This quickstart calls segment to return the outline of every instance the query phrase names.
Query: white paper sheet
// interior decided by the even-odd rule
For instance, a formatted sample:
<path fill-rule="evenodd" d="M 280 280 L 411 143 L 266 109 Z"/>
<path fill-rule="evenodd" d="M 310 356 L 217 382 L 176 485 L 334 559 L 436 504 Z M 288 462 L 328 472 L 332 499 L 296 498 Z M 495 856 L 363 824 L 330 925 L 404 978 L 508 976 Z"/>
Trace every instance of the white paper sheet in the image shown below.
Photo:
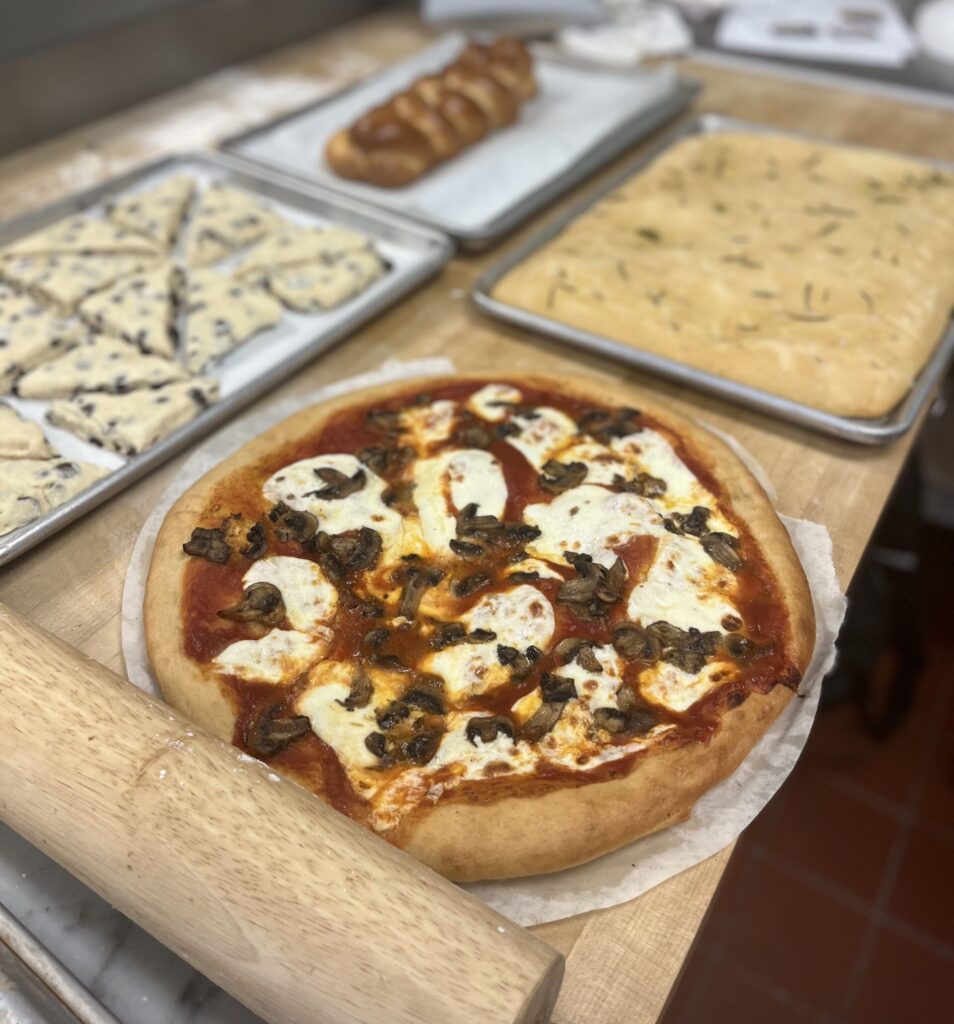
<path fill-rule="evenodd" d="M 444 36 L 438 43 L 341 96 L 253 136 L 233 148 L 243 156 L 316 181 L 378 205 L 413 214 L 454 234 L 473 234 L 558 177 L 626 121 L 672 94 L 679 80 L 672 68 L 626 73 L 577 67 L 538 59 L 536 69 L 540 87 L 538 96 L 523 105 L 518 122 L 489 136 L 405 188 L 383 189 L 338 178 L 324 164 L 323 149 L 330 136 L 422 75 L 435 72 L 452 61 L 467 40 L 460 34 Z"/>
<path fill-rule="evenodd" d="M 689 820 L 579 867 L 555 874 L 506 881 L 474 883 L 465 887 L 489 905 L 523 926 L 557 919 L 631 900 L 668 878 L 704 860 L 735 840 L 767 803 L 791 771 L 807 739 L 818 703 L 822 680 L 835 661 L 834 643 L 847 605 L 835 575 L 830 538 L 825 527 L 815 523 L 783 517 L 808 578 L 816 610 L 815 653 L 798 693 L 734 774 L 699 800 Z M 122 606 L 122 644 L 128 678 L 135 684 L 156 696 L 161 696 L 148 661 L 142 623 L 145 583 L 155 539 L 169 508 L 189 486 L 247 441 L 303 407 L 356 389 L 418 376 L 450 374 L 455 369 L 448 359 L 432 359 L 409 363 L 389 362 L 379 371 L 339 382 L 305 397 L 279 403 L 224 428 L 190 456 L 142 528 L 128 568 Z M 760 481 L 767 479 L 763 470 L 733 438 L 733 446 Z"/>

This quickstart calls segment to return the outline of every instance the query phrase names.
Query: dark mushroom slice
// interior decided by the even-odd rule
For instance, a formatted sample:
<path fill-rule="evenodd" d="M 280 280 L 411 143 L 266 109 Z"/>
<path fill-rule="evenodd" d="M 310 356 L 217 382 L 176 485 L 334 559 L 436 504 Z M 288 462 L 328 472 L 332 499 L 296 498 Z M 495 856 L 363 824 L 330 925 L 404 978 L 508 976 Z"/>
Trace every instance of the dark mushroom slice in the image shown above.
<path fill-rule="evenodd" d="M 479 643 L 488 642 L 496 639 L 496 634 L 490 630 L 482 629 L 476 629 L 468 633 L 462 623 L 438 623 L 431 641 L 431 646 L 436 650 L 440 650 L 463 643 Z"/>
<path fill-rule="evenodd" d="M 267 515 L 272 524 L 276 539 L 283 543 L 292 542 L 304 543 L 310 540 L 318 530 L 318 518 L 310 512 L 293 509 L 283 502 L 278 502 Z"/>
<path fill-rule="evenodd" d="M 599 409 L 587 411 L 577 422 L 578 433 L 591 435 L 595 440 L 605 444 L 614 438 L 626 436 L 639 432 L 642 428 L 639 422 L 640 411 L 632 408 L 626 407 L 610 411 Z"/>
<path fill-rule="evenodd" d="M 565 707 L 565 703 L 543 703 L 531 717 L 519 728 L 517 738 L 529 742 L 537 742 L 553 729 L 559 720 Z"/>
<path fill-rule="evenodd" d="M 597 708 L 593 713 L 595 724 L 611 734 L 643 735 L 656 725 L 656 717 L 650 709 L 639 701 L 633 692 L 627 687 L 622 687 L 617 694 L 618 708 Z"/>
<path fill-rule="evenodd" d="M 280 590 L 271 583 L 259 582 L 251 585 L 243 591 L 242 599 L 232 606 L 218 611 L 218 616 L 227 620 L 258 623 L 263 625 L 276 626 L 284 620 L 286 613 L 285 605 Z"/>
<path fill-rule="evenodd" d="M 286 716 L 277 706 L 273 706 L 258 716 L 246 739 L 246 749 L 256 757 L 265 758 L 273 756 L 286 748 L 293 742 L 312 731 L 310 721 L 306 716 Z"/>
<path fill-rule="evenodd" d="M 247 545 L 240 549 L 240 554 L 250 561 L 259 559 L 266 554 L 268 547 L 268 543 L 264 525 L 257 522 L 248 531 L 246 535 Z"/>
<path fill-rule="evenodd" d="M 597 674 L 601 674 L 603 670 L 601 665 L 594 652 L 594 642 L 580 638 L 569 637 L 561 641 L 553 651 L 564 665 L 574 661 L 587 671 Z"/>
<path fill-rule="evenodd" d="M 442 715 L 446 713 L 440 690 L 435 687 L 427 686 L 423 683 L 408 690 L 402 695 L 401 700 L 406 706 L 417 708 L 427 714 L 436 715 Z"/>
<path fill-rule="evenodd" d="M 367 422 L 372 428 L 383 434 L 390 436 L 399 434 L 403 428 L 402 417 L 400 411 L 379 409 L 371 409 L 367 415 Z"/>
<path fill-rule="evenodd" d="M 739 633 L 729 633 L 722 638 L 722 649 L 731 657 L 738 662 L 743 663 L 751 658 L 756 649 L 755 642 Z"/>
<path fill-rule="evenodd" d="M 461 415 L 451 439 L 455 445 L 466 448 L 483 449 L 488 448 L 494 439 L 494 435 L 484 423 L 465 410 Z"/>
<path fill-rule="evenodd" d="M 743 566 L 743 560 L 738 553 L 739 541 L 731 535 L 721 532 L 711 532 L 701 538 L 702 547 L 713 560 L 732 571 L 737 571 Z"/>
<path fill-rule="evenodd" d="M 514 735 L 513 723 L 507 718 L 501 715 L 475 716 L 468 721 L 466 728 L 466 738 L 475 747 L 478 737 L 483 744 L 491 743 L 501 734 L 508 736 L 512 739 Z"/>
<path fill-rule="evenodd" d="M 409 562 L 406 566 L 392 574 L 392 580 L 403 584 L 401 597 L 397 613 L 407 619 L 414 619 L 417 613 L 420 602 L 426 590 L 440 582 L 445 575 L 443 571 L 435 567 L 426 566 L 419 558 Z"/>
<path fill-rule="evenodd" d="M 476 557 L 484 553 L 484 548 L 478 544 L 457 539 L 450 539 L 449 546 L 453 553 L 463 557 Z"/>
<path fill-rule="evenodd" d="M 372 732 L 365 737 L 365 746 L 372 754 L 380 759 L 384 758 L 386 754 L 387 744 L 387 740 L 383 733 L 377 732 Z"/>
<path fill-rule="evenodd" d="M 419 765 L 427 764 L 437 752 L 444 733 L 441 728 L 429 727 L 423 729 L 401 744 L 399 759 Z"/>
<path fill-rule="evenodd" d="M 576 461 L 567 463 L 562 463 L 551 458 L 544 464 L 543 469 L 538 481 L 541 488 L 550 493 L 558 494 L 580 485 L 587 476 L 588 468 L 584 463 Z"/>
<path fill-rule="evenodd" d="M 596 621 L 603 620 L 613 606 L 621 600 L 626 579 L 626 566 L 619 557 L 609 569 L 593 560 L 589 555 L 567 551 L 563 555 L 576 571 L 576 576 L 561 583 L 557 593 L 557 602 L 570 605 L 575 614 L 583 620 Z"/>
<path fill-rule="evenodd" d="M 667 489 L 666 481 L 645 472 L 639 472 L 636 476 L 629 480 L 618 474 L 614 475 L 613 480 L 614 486 L 618 487 L 623 491 L 636 494 L 648 498 L 654 498 L 663 495 Z"/>
<path fill-rule="evenodd" d="M 374 569 L 382 549 L 382 540 L 380 534 L 370 527 L 361 527 L 356 531 L 330 536 L 328 542 L 330 549 L 347 572 L 356 572 Z"/>
<path fill-rule="evenodd" d="M 663 620 L 659 620 L 652 623 L 646 627 L 647 632 L 666 646 L 679 644 L 685 642 L 688 638 L 688 632 Z"/>
<path fill-rule="evenodd" d="M 222 564 L 227 562 L 231 554 L 231 549 L 225 538 L 224 530 L 216 528 L 195 528 L 189 541 L 183 544 L 183 551 L 190 556 L 200 557 L 213 563 Z"/>
<path fill-rule="evenodd" d="M 362 641 L 362 648 L 368 652 L 375 652 L 389 640 L 391 635 L 390 631 L 387 627 L 382 626 L 371 629 L 365 634 Z"/>
<path fill-rule="evenodd" d="M 392 729 L 410 716 L 410 708 L 400 700 L 393 700 L 385 707 L 376 712 L 375 717 L 378 725 L 381 730 L 388 731 Z"/>
<path fill-rule="evenodd" d="M 339 599 L 342 607 L 365 619 L 376 619 L 384 616 L 384 608 L 380 601 L 374 598 L 361 598 L 351 590 L 346 588 L 341 590 Z"/>
<path fill-rule="evenodd" d="M 321 500 L 336 500 L 345 498 L 361 490 L 366 485 L 367 475 L 363 469 L 359 469 L 350 477 L 340 471 L 327 467 L 322 467 L 313 470 L 316 476 L 325 483 L 324 487 L 313 491 L 305 492 L 305 496 L 317 498 Z"/>
<path fill-rule="evenodd" d="M 593 717 L 597 726 L 612 734 L 626 733 L 628 724 L 627 715 L 620 710 L 608 707 L 602 707 L 594 710 Z"/>
<path fill-rule="evenodd" d="M 563 677 L 552 673 L 544 672 L 541 678 L 540 688 L 544 703 L 564 703 L 577 697 L 577 693 L 574 681 L 567 677 Z"/>
<path fill-rule="evenodd" d="M 519 584 L 530 584 L 539 581 L 540 577 L 540 573 L 536 571 L 522 571 L 518 570 L 510 573 L 507 579 Z"/>
<path fill-rule="evenodd" d="M 382 492 L 381 499 L 385 505 L 405 515 L 411 515 L 416 509 L 413 497 L 416 484 L 410 481 L 404 481 L 389 486 Z"/>
<path fill-rule="evenodd" d="M 717 631 L 703 632 L 693 627 L 684 631 L 666 622 L 656 622 L 647 627 L 647 631 L 662 644 L 661 659 L 691 674 L 699 672 L 705 664 L 709 657 L 716 653 L 721 643 L 722 635 Z"/>
<path fill-rule="evenodd" d="M 350 685 L 350 691 L 346 699 L 337 701 L 337 703 L 349 710 L 367 707 L 370 702 L 373 692 L 373 687 L 370 679 L 366 672 L 359 667 L 352 677 Z"/>
<path fill-rule="evenodd" d="M 456 597 L 463 598 L 471 596 L 479 590 L 491 583 L 491 577 L 483 573 L 476 573 L 457 579 L 455 579 L 451 585 L 451 591 Z"/>
<path fill-rule="evenodd" d="M 397 655 L 391 654 L 382 654 L 378 653 L 372 658 L 375 665 L 386 670 L 401 673 L 407 673 L 411 671 L 409 667 L 403 663 Z"/>
<path fill-rule="evenodd" d="M 408 465 L 415 455 L 415 450 L 410 446 L 405 445 L 396 447 L 374 446 L 368 446 L 357 453 L 357 458 L 375 473 L 382 476 L 392 471 L 401 469 Z"/>
<path fill-rule="evenodd" d="M 637 625 L 630 623 L 620 623 L 613 629 L 613 646 L 624 660 L 631 661 L 641 661 L 651 665 L 658 661 L 662 652 L 662 645 L 659 639 Z"/>
<path fill-rule="evenodd" d="M 512 677 L 517 680 L 522 680 L 531 672 L 532 662 L 529 656 L 529 651 L 525 654 L 515 648 L 504 645 L 497 645 L 497 654 L 499 662 L 504 666 L 510 668 Z"/>
<path fill-rule="evenodd" d="M 709 509 L 696 505 L 689 514 L 676 512 L 662 520 L 666 529 L 673 533 L 701 538 L 708 532 L 708 520 L 711 513 Z"/>
<path fill-rule="evenodd" d="M 458 538 L 474 538 L 489 545 L 502 546 L 522 545 L 527 542 L 536 539 L 540 534 L 539 528 L 524 523 L 506 523 L 491 515 L 477 515 L 479 505 L 471 503 L 457 513 L 456 532 Z"/>

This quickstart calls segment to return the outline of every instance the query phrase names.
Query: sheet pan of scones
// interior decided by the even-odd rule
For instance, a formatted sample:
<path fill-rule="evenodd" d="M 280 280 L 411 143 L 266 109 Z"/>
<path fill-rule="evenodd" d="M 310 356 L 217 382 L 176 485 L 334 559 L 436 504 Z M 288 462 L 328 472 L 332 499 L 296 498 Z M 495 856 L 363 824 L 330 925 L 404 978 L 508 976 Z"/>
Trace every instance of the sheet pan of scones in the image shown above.
<path fill-rule="evenodd" d="M 172 158 L 0 227 L 0 563 L 11 558 L 151 468 L 437 271 L 450 256 L 450 241 L 427 228 L 308 189 L 280 182 L 234 158 L 206 154 Z"/>
<path fill-rule="evenodd" d="M 710 116 L 678 131 L 649 155 L 492 268 L 477 286 L 477 300 L 488 312 L 810 426 L 861 442 L 882 443 L 909 429 L 954 349 L 954 171 L 911 158 L 789 135 Z"/>

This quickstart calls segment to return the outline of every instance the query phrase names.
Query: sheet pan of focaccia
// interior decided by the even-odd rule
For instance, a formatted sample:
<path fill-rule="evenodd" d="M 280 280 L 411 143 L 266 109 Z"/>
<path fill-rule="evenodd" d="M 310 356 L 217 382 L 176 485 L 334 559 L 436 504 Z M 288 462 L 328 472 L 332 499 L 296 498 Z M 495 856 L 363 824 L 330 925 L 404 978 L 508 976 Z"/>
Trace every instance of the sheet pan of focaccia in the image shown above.
<path fill-rule="evenodd" d="M 954 170 L 950 166 L 800 135 L 713 114 L 682 125 L 488 270 L 474 287 L 474 302 L 488 314 L 801 425 L 860 443 L 883 444 L 906 433 L 927 403 L 954 353 Z"/>
<path fill-rule="evenodd" d="M 679 78 L 671 67 L 625 72 L 580 65 L 553 56 L 533 54 L 538 94 L 522 105 L 517 120 L 451 157 L 408 186 L 386 189 L 336 176 L 326 164 L 323 150 L 330 137 L 422 76 L 434 73 L 454 61 L 468 41 L 462 33 L 444 35 L 433 46 L 331 97 L 223 142 L 225 149 L 281 171 L 414 218 L 442 230 L 470 251 L 485 248 L 631 145 L 683 111 L 698 91 L 697 84 Z"/>
<path fill-rule="evenodd" d="M 226 154 L 195 154 L 167 158 L 0 226 L 0 565 L 12 559 L 139 478 L 437 272 L 450 256 L 453 247 L 447 237 L 422 225 L 304 184 L 295 184 Z"/>

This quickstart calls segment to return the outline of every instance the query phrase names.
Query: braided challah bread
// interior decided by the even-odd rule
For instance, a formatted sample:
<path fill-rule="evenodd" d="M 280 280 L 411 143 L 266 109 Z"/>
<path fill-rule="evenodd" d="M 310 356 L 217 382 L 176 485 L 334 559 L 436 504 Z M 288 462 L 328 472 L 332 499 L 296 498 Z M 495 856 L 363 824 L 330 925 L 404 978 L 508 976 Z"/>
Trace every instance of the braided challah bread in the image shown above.
<path fill-rule="evenodd" d="M 454 63 L 436 74 L 417 79 L 408 88 L 330 137 L 325 150 L 326 161 L 336 175 L 385 187 L 399 187 L 412 182 L 440 163 L 481 139 L 491 131 L 515 121 L 521 103 L 537 93 L 532 60 L 522 42 L 511 39 L 499 39 L 489 45 L 470 43 Z"/>

